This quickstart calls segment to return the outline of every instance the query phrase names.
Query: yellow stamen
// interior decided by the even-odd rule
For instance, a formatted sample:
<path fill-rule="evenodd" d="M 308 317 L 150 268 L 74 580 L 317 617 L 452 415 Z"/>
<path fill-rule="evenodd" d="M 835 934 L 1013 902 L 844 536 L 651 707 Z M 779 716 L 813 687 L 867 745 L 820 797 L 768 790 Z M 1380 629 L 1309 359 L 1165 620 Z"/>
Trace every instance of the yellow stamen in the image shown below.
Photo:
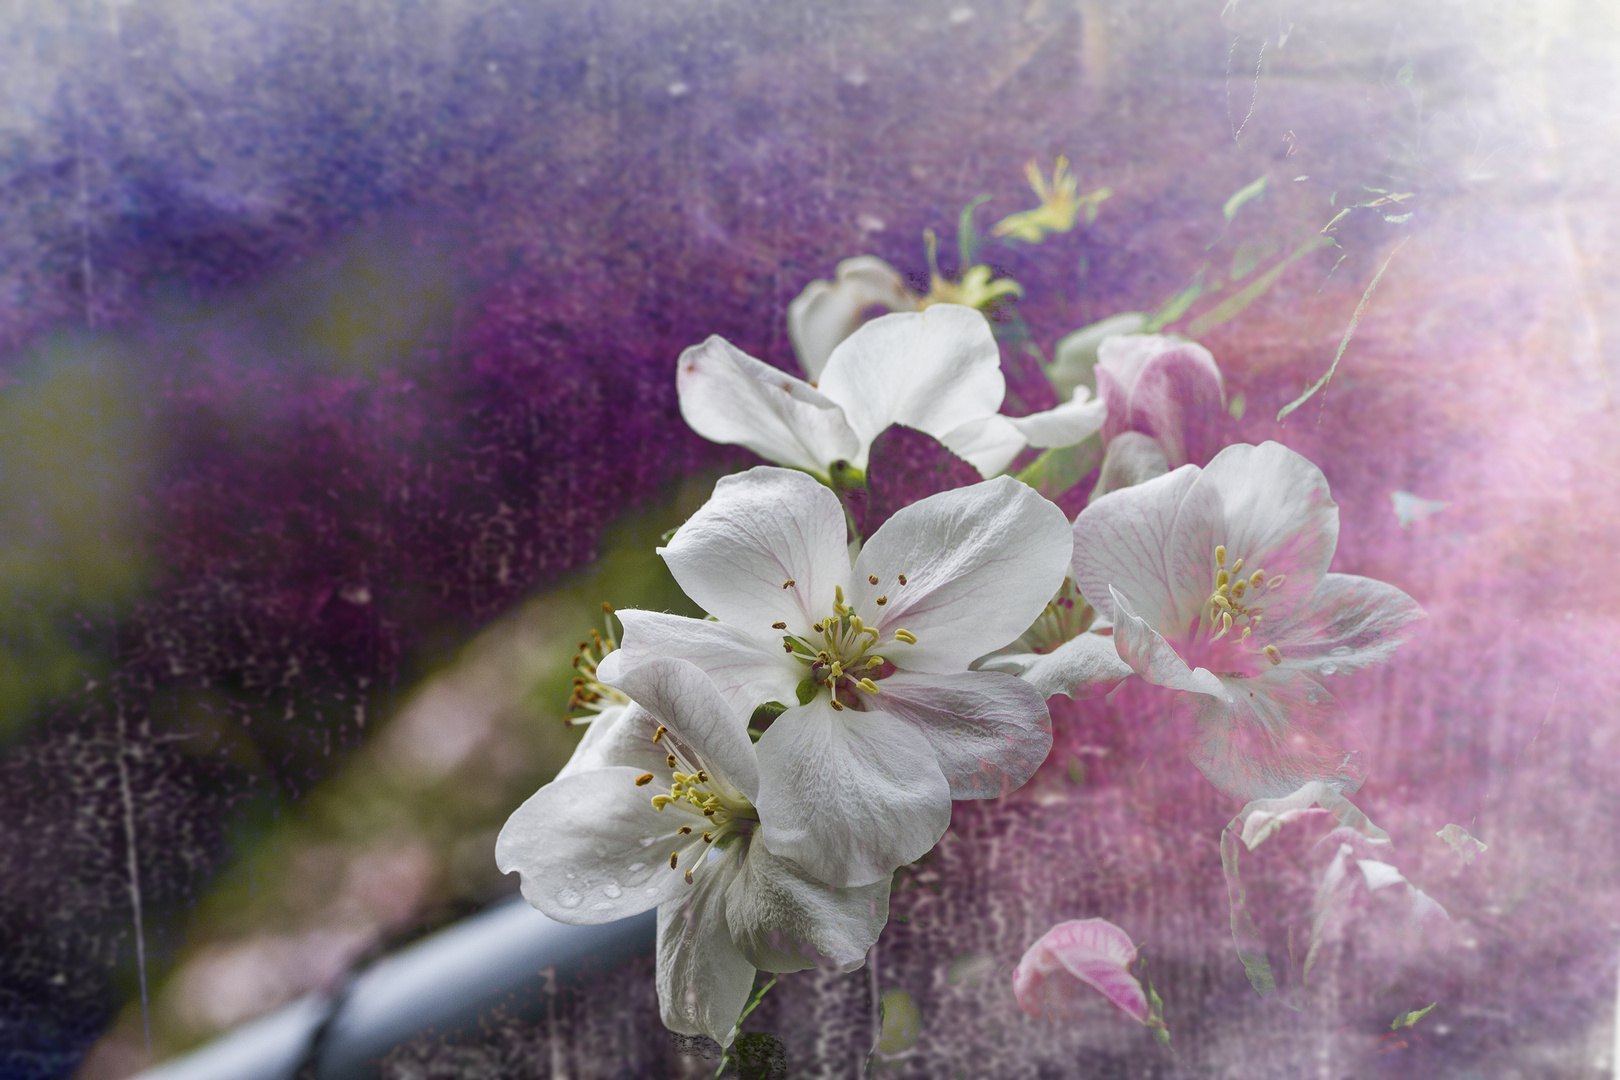
<path fill-rule="evenodd" d="M 667 732 L 667 727 L 661 724 L 656 730 L 653 739 L 654 743 L 658 743 Z"/>
<path fill-rule="evenodd" d="M 872 694 L 878 694 L 880 691 L 878 686 L 874 681 L 869 678 L 863 678 L 856 684 L 862 689 Z"/>
<path fill-rule="evenodd" d="M 779 621 L 772 624 L 772 628 L 778 630 L 784 630 L 787 628 L 785 622 Z"/>
<path fill-rule="evenodd" d="M 895 638 L 907 644 L 915 644 L 918 640 L 913 634 L 906 630 L 902 629 L 898 629 L 894 633 Z"/>
<path fill-rule="evenodd" d="M 1275 645 L 1267 645 L 1262 651 L 1274 666 L 1280 665 L 1282 658 L 1280 651 Z"/>
<path fill-rule="evenodd" d="M 691 833 L 692 831 L 691 827 L 683 825 L 678 830 L 679 835 L 686 835 Z"/>
<path fill-rule="evenodd" d="M 678 852 L 672 852 L 669 859 L 669 864 L 671 869 L 677 869 Z"/>
<path fill-rule="evenodd" d="M 899 574 L 897 577 L 898 582 L 901 586 L 905 586 L 907 583 L 907 576 L 904 574 Z"/>
<path fill-rule="evenodd" d="M 876 575 L 869 575 L 868 580 L 870 584 L 875 586 L 880 581 Z"/>
<path fill-rule="evenodd" d="M 878 596 L 875 602 L 880 607 L 884 605 L 888 602 L 888 598 L 885 596 Z"/>
<path fill-rule="evenodd" d="M 636 779 L 635 784 L 638 786 L 645 786 L 651 782 L 654 778 L 654 774 L 650 772 L 643 774 Z"/>
<path fill-rule="evenodd" d="M 782 588 L 785 590 L 793 587 L 796 583 L 795 579 L 787 579 L 783 584 Z"/>
<path fill-rule="evenodd" d="M 685 884 L 692 885 L 694 881 L 693 873 L 691 870 L 687 870 L 684 875 Z"/>
<path fill-rule="evenodd" d="M 677 760 L 675 754 L 668 754 L 666 760 L 669 767 L 673 769 L 677 765 Z"/>

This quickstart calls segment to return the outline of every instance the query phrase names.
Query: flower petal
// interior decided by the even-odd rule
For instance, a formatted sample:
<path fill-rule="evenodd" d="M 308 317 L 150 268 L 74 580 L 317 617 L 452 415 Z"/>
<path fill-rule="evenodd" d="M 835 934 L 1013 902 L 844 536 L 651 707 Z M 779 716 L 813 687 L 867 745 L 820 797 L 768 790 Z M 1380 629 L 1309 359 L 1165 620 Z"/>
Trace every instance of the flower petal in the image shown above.
<path fill-rule="evenodd" d="M 888 640 L 896 629 L 907 630 L 919 640 L 913 645 L 883 640 L 884 654 L 906 669 L 943 673 L 963 671 L 970 662 L 1015 640 L 1031 625 L 1063 582 L 1073 543 L 1064 513 L 1026 485 L 1006 476 L 932 496 L 896 512 L 867 542 L 855 563 L 849 605 Z M 875 603 L 878 596 L 887 596 L 885 607 Z"/>
<path fill-rule="evenodd" d="M 703 767 L 715 774 L 715 781 L 730 785 L 751 802 L 757 797 L 759 781 L 755 750 L 743 725 L 712 682 L 697 666 L 683 659 L 656 658 L 618 673 L 613 685 L 628 695 L 656 720 L 668 727 L 668 736 L 694 751 Z"/>
<path fill-rule="evenodd" d="M 579 926 L 605 923 L 640 913 L 678 894 L 685 882 L 665 862 L 679 826 L 703 821 L 702 816 L 675 805 L 661 813 L 653 808 L 647 787 L 636 785 L 641 769 L 618 766 L 573 775 L 545 785 L 513 813 L 496 838 L 496 863 L 503 873 L 520 872 L 523 895 L 535 907 L 552 918 Z M 668 769 L 660 771 L 667 791 Z"/>
<path fill-rule="evenodd" d="M 1209 351 L 1193 342 L 1176 342 L 1173 348 L 1166 349 L 1151 358 L 1140 373 L 1129 399 L 1129 412 L 1125 420 L 1129 429 L 1149 434 L 1159 442 L 1173 468 L 1188 463 L 1203 464 L 1219 449 L 1219 426 L 1225 417 L 1225 398 L 1221 373 Z"/>
<path fill-rule="evenodd" d="M 878 711 L 833 710 L 824 697 L 781 714 L 759 741 L 761 831 L 758 835 L 773 854 L 795 861 L 815 877 L 839 887 L 857 887 L 887 879 L 894 869 L 925 854 L 944 833 L 950 818 L 950 791 L 931 744 L 913 724 Z"/>
<path fill-rule="evenodd" d="M 893 423 L 903 424 L 939 438 L 965 422 L 998 412 L 1005 392 L 999 350 L 984 316 L 970 307 L 938 303 L 921 312 L 890 314 L 863 325 L 833 351 L 820 380 L 820 392 L 841 406 L 862 447 L 858 459 L 851 459 L 857 467 L 866 468 L 866 449 L 874 438 Z"/>
<path fill-rule="evenodd" d="M 955 454 L 976 468 L 982 477 L 993 477 L 1000 474 L 1027 445 L 1026 439 L 1009 418 L 997 413 L 968 421 L 955 427 L 938 437 L 940 442 Z"/>
<path fill-rule="evenodd" d="M 896 270 L 883 260 L 873 256 L 858 256 L 841 261 L 836 268 L 836 281 L 813 280 L 789 306 L 787 314 L 788 333 L 796 354 L 809 379 L 815 381 L 819 378 L 833 350 L 865 321 L 866 309 L 880 305 L 892 311 L 915 311 L 917 299 Z"/>
<path fill-rule="evenodd" d="M 978 670 L 1007 672 L 1018 676 L 1033 687 L 1045 699 L 1060 693 L 1077 700 L 1104 695 L 1133 673 L 1131 666 L 1121 659 L 1112 638 L 1093 633 L 1084 633 L 1060 646 L 1049 654 L 1030 653 L 993 656 L 979 663 Z"/>
<path fill-rule="evenodd" d="M 1140 333 L 1146 324 L 1148 315 L 1142 313 L 1126 313 L 1105 319 L 1073 332 L 1057 342 L 1053 351 L 1053 363 L 1046 373 L 1061 397 L 1067 398 L 1081 385 L 1092 391 L 1098 388 L 1094 369 L 1100 360 L 1099 350 L 1103 341 L 1114 336 Z"/>
<path fill-rule="evenodd" d="M 1135 960 L 1136 950 L 1125 931 L 1100 918 L 1063 922 L 1053 927 L 1027 950 L 1013 974 L 1015 995 L 1021 1008 L 1031 1016 L 1076 1019 L 1083 1014 L 1084 997 L 1094 990 L 1127 1015 L 1145 1024 L 1150 1016 L 1146 997 L 1138 980 L 1129 974 L 1127 966 Z"/>
<path fill-rule="evenodd" d="M 997 798 L 1023 785 L 1046 758 L 1052 743 L 1050 718 L 1043 695 L 1031 685 L 1009 674 L 985 671 L 922 675 L 899 671 L 878 684 L 877 709 L 915 724 L 932 746 L 951 789 L 951 799 Z"/>
<path fill-rule="evenodd" d="M 1106 406 L 1101 398 L 1093 398 L 1084 387 L 1077 387 L 1072 399 L 1052 409 L 1022 417 L 1008 418 L 1010 423 L 1022 434 L 1029 445 L 1044 448 L 1069 446 L 1081 441 L 1100 429 L 1106 416 Z"/>
<path fill-rule="evenodd" d="M 1188 697 L 1186 706 L 1197 728 L 1190 750 L 1192 760 L 1218 790 L 1234 798 L 1250 800 L 1283 797 L 1318 779 L 1343 792 L 1353 792 L 1365 777 L 1354 754 L 1334 746 L 1327 738 L 1336 709 L 1335 698 L 1306 672 L 1284 665 L 1248 679 L 1222 679 L 1229 692 L 1226 702 L 1204 696 Z"/>
<path fill-rule="evenodd" d="M 725 900 L 727 889 L 737 875 L 738 854 L 720 851 L 691 887 L 681 883 L 682 892 L 658 909 L 656 985 L 664 1026 L 681 1034 L 703 1034 L 729 1047 L 742 1010 L 752 990 L 756 970 L 734 944 L 726 923 Z"/>
<path fill-rule="evenodd" d="M 767 459 L 827 477 L 833 461 L 865 459 L 865 444 L 855 435 L 838 404 L 803 381 L 747 355 L 716 335 L 682 353 L 677 365 L 677 389 L 682 416 L 696 433 L 714 442 L 742 445 Z"/>
<path fill-rule="evenodd" d="M 1122 433 L 1109 442 L 1097 482 L 1089 498 L 1091 502 L 1110 492 L 1137 485 L 1166 474 L 1169 470 L 1169 463 L 1159 443 L 1150 436 L 1137 431 L 1128 431 Z"/>
<path fill-rule="evenodd" d="M 589 723 L 585 734 L 569 760 L 553 779 L 558 780 L 576 774 L 613 766 L 628 766 L 644 772 L 664 763 L 665 755 L 651 741 L 656 724 L 642 708 L 633 704 L 606 709 Z"/>
<path fill-rule="evenodd" d="M 1175 690 L 1210 696 L 1222 701 L 1229 700 L 1230 692 L 1222 680 L 1204 668 L 1191 669 L 1162 636 L 1128 608 L 1128 604 L 1116 589 L 1113 593 L 1113 606 L 1116 611 L 1113 638 L 1119 657 L 1146 681 Z"/>
<path fill-rule="evenodd" d="M 1215 520 L 1220 508 L 1206 491 L 1193 507 L 1183 511 L 1201 473 L 1195 466 L 1185 466 L 1169 474 L 1113 492 L 1085 507 L 1074 523 L 1073 578 L 1088 602 L 1105 618 L 1114 619 L 1113 588 L 1127 598 L 1133 611 L 1158 633 L 1179 637 L 1199 614 L 1213 584 L 1209 553 L 1185 553 L 1173 544 L 1178 517 L 1185 512 Z"/>
<path fill-rule="evenodd" d="M 1196 491 L 1189 494 L 1189 508 L 1207 491 L 1219 498 L 1220 518 L 1208 529 L 1202 516 L 1185 515 L 1178 524 L 1178 556 L 1189 559 L 1203 551 L 1206 580 L 1213 569 L 1213 548 L 1224 544 L 1229 560 L 1244 559 L 1244 575 L 1263 569 L 1273 584 L 1286 576 L 1280 587 L 1267 587 L 1264 604 L 1266 628 L 1288 626 L 1294 608 L 1307 603 L 1325 574 L 1336 547 L 1339 525 L 1338 511 L 1321 471 L 1305 457 L 1273 441 L 1256 446 L 1238 445 L 1225 447 L 1200 475 Z"/>
<path fill-rule="evenodd" d="M 1316 590 L 1288 625 L 1276 629 L 1270 641 L 1277 646 L 1288 664 L 1323 676 L 1344 673 L 1387 660 L 1407 637 L 1404 627 L 1425 614 L 1411 597 L 1392 585 L 1366 577 L 1327 573 Z"/>
<path fill-rule="evenodd" d="M 836 587 L 846 585 L 850 572 L 846 520 L 836 496 L 828 488 L 800 472 L 762 466 L 720 479 L 710 499 L 658 550 L 685 593 L 708 613 L 763 640 L 779 641 L 780 633 L 771 629 L 772 622 L 785 621 L 791 634 L 808 635 L 811 622 L 831 612 Z"/>
<path fill-rule="evenodd" d="M 615 612 L 625 626 L 621 647 L 608 655 L 598 667 L 598 678 L 604 681 L 616 680 L 626 668 L 662 656 L 680 657 L 697 665 L 708 676 L 736 714 L 745 722 L 759 704 L 774 700 L 791 703 L 795 689 L 807 670 L 774 645 L 727 624 L 655 612 L 624 609 Z"/>
<path fill-rule="evenodd" d="M 862 887 L 840 890 L 815 879 L 796 864 L 771 854 L 762 843 L 751 844 L 740 873 L 731 881 L 726 897 L 726 917 L 733 941 L 753 966 L 771 972 L 788 972 L 807 969 L 825 961 L 845 972 L 859 968 L 887 922 L 890 882 L 888 877 Z"/>

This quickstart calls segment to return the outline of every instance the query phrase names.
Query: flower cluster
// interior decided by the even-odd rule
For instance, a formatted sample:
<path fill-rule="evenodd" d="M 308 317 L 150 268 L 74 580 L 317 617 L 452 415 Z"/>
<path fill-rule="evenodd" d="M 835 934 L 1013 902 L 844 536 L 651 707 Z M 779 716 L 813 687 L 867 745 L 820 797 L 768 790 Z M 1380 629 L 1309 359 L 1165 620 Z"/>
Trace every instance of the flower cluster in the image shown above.
<path fill-rule="evenodd" d="M 720 479 L 708 501 L 659 550 L 676 581 L 708 618 L 621 610 L 622 640 L 587 643 L 574 697 L 601 713 L 565 769 L 512 815 L 496 846 L 501 869 L 520 871 L 528 900 L 559 921 L 594 924 L 658 908 L 658 994 L 668 1027 L 730 1044 L 758 971 L 859 967 L 885 926 L 892 874 L 930 851 L 948 827 L 953 799 L 997 799 L 1028 781 L 1052 747 L 1047 697 L 1102 695 L 1132 677 L 1180 696 L 1191 760 L 1223 793 L 1247 801 L 1310 797 L 1339 807 L 1360 780 L 1354 759 L 1333 744 L 1334 699 L 1323 680 L 1388 658 L 1421 610 L 1400 590 L 1375 580 L 1330 572 L 1339 514 L 1319 469 L 1281 444 L 1218 446 L 1225 388 L 1213 357 L 1196 343 L 1148 333 L 1140 316 L 1117 317 L 1071 338 L 1049 371 L 1062 405 L 1028 417 L 1004 417 L 1000 346 L 978 309 L 915 297 L 884 262 L 864 256 L 839 265 L 836 282 L 814 282 L 789 310 L 790 335 L 810 381 L 800 380 L 713 337 L 681 354 L 675 374 L 683 417 L 702 436 L 747 447 L 773 463 Z M 1093 987 L 1166 1040 L 1156 995 L 1125 971 L 1136 955 L 1124 930 L 1095 919 L 1063 923 L 1034 945 L 1015 977 L 1018 998 L 1033 1015 L 1065 1015 L 1079 986 Z M 873 440 L 892 423 L 930 434 L 990 479 L 913 502 L 864 538 L 848 501 L 865 480 Z M 1028 483 L 1002 473 L 1027 446 L 1064 447 L 1096 437 L 1102 464 L 1090 502 L 1074 521 Z M 1030 240 L 1074 224 L 1068 209 L 1003 231 Z M 1060 164 L 1055 191 L 1073 196 Z"/>

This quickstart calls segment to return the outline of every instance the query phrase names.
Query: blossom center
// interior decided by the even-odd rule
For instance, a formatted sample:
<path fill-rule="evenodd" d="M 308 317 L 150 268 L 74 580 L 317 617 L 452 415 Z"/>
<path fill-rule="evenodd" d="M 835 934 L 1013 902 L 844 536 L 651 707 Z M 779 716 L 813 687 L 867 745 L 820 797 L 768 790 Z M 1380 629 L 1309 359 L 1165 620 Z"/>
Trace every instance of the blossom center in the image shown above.
<path fill-rule="evenodd" d="M 716 777 L 668 737 L 668 729 L 660 725 L 653 740 L 667 748 L 666 760 L 672 772 L 669 790 L 652 796 L 654 809 L 662 812 L 671 807 L 700 819 L 677 828 L 678 847 L 670 853 L 669 864 L 672 870 L 685 869 L 684 877 L 688 884 L 694 883 L 694 875 L 708 864 L 708 850 L 725 848 L 741 838 L 746 841 L 758 819 L 757 811 L 748 799 L 722 778 Z M 655 776 L 649 772 L 636 779 L 637 786 L 651 785 Z"/>
<path fill-rule="evenodd" d="M 630 699 L 620 691 L 597 680 L 596 676 L 599 663 L 618 646 L 612 638 L 592 629 L 589 641 L 580 641 L 572 664 L 577 673 L 573 680 L 568 707 L 570 711 L 582 711 L 597 714 L 611 708 L 630 704 Z M 604 603 L 604 615 L 611 615 L 611 607 Z M 578 718 L 582 722 L 593 720 L 594 716 Z M 569 727 L 576 721 L 575 717 L 565 721 Z"/>
<path fill-rule="evenodd" d="M 829 693 L 831 706 L 838 711 L 859 701 L 859 693 L 875 695 L 881 692 L 876 680 L 884 677 L 893 667 L 875 650 L 886 641 L 878 627 L 868 625 L 849 608 L 840 585 L 836 588 L 833 614 L 812 624 L 810 636 L 784 635 L 784 650 L 811 670 L 807 682 L 813 693 L 824 687 Z M 917 638 L 905 629 L 895 629 L 886 640 L 914 644 Z M 887 595 L 876 598 L 880 607 L 889 601 Z M 900 574 L 897 585 L 903 587 L 907 579 Z M 801 691 L 801 704 L 807 704 L 809 699 Z M 785 623 L 776 623 L 773 628 L 786 629 Z M 870 580 L 875 586 L 879 580 L 874 576 Z"/>
<path fill-rule="evenodd" d="M 1206 644 L 1213 644 L 1225 638 L 1230 642 L 1245 644 L 1261 629 L 1265 610 L 1263 600 L 1284 586 L 1286 575 L 1268 576 L 1264 569 L 1256 568 L 1245 575 L 1244 556 L 1229 561 L 1225 545 L 1215 547 L 1212 591 L 1201 611 Z M 1267 644 L 1259 649 L 1274 666 L 1281 663 L 1281 653 L 1275 646 Z M 1235 638 L 1226 638 L 1235 632 Z"/>

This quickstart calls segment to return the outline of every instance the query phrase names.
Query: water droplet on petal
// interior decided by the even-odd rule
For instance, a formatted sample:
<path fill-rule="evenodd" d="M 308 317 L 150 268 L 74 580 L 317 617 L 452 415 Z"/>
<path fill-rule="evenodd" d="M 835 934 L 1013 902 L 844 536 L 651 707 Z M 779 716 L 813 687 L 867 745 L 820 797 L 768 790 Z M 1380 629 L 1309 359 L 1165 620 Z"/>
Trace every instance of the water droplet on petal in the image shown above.
<path fill-rule="evenodd" d="M 556 899 L 559 906 L 568 910 L 579 906 L 583 899 L 582 895 L 573 889 L 563 888 L 556 893 Z"/>
<path fill-rule="evenodd" d="M 623 891 L 621 887 L 615 882 L 609 881 L 603 887 L 603 892 L 609 899 L 615 899 L 621 896 Z"/>
<path fill-rule="evenodd" d="M 1338 669 L 1338 665 L 1330 662 L 1322 664 L 1320 671 L 1324 675 L 1333 675 L 1337 673 Z"/>

